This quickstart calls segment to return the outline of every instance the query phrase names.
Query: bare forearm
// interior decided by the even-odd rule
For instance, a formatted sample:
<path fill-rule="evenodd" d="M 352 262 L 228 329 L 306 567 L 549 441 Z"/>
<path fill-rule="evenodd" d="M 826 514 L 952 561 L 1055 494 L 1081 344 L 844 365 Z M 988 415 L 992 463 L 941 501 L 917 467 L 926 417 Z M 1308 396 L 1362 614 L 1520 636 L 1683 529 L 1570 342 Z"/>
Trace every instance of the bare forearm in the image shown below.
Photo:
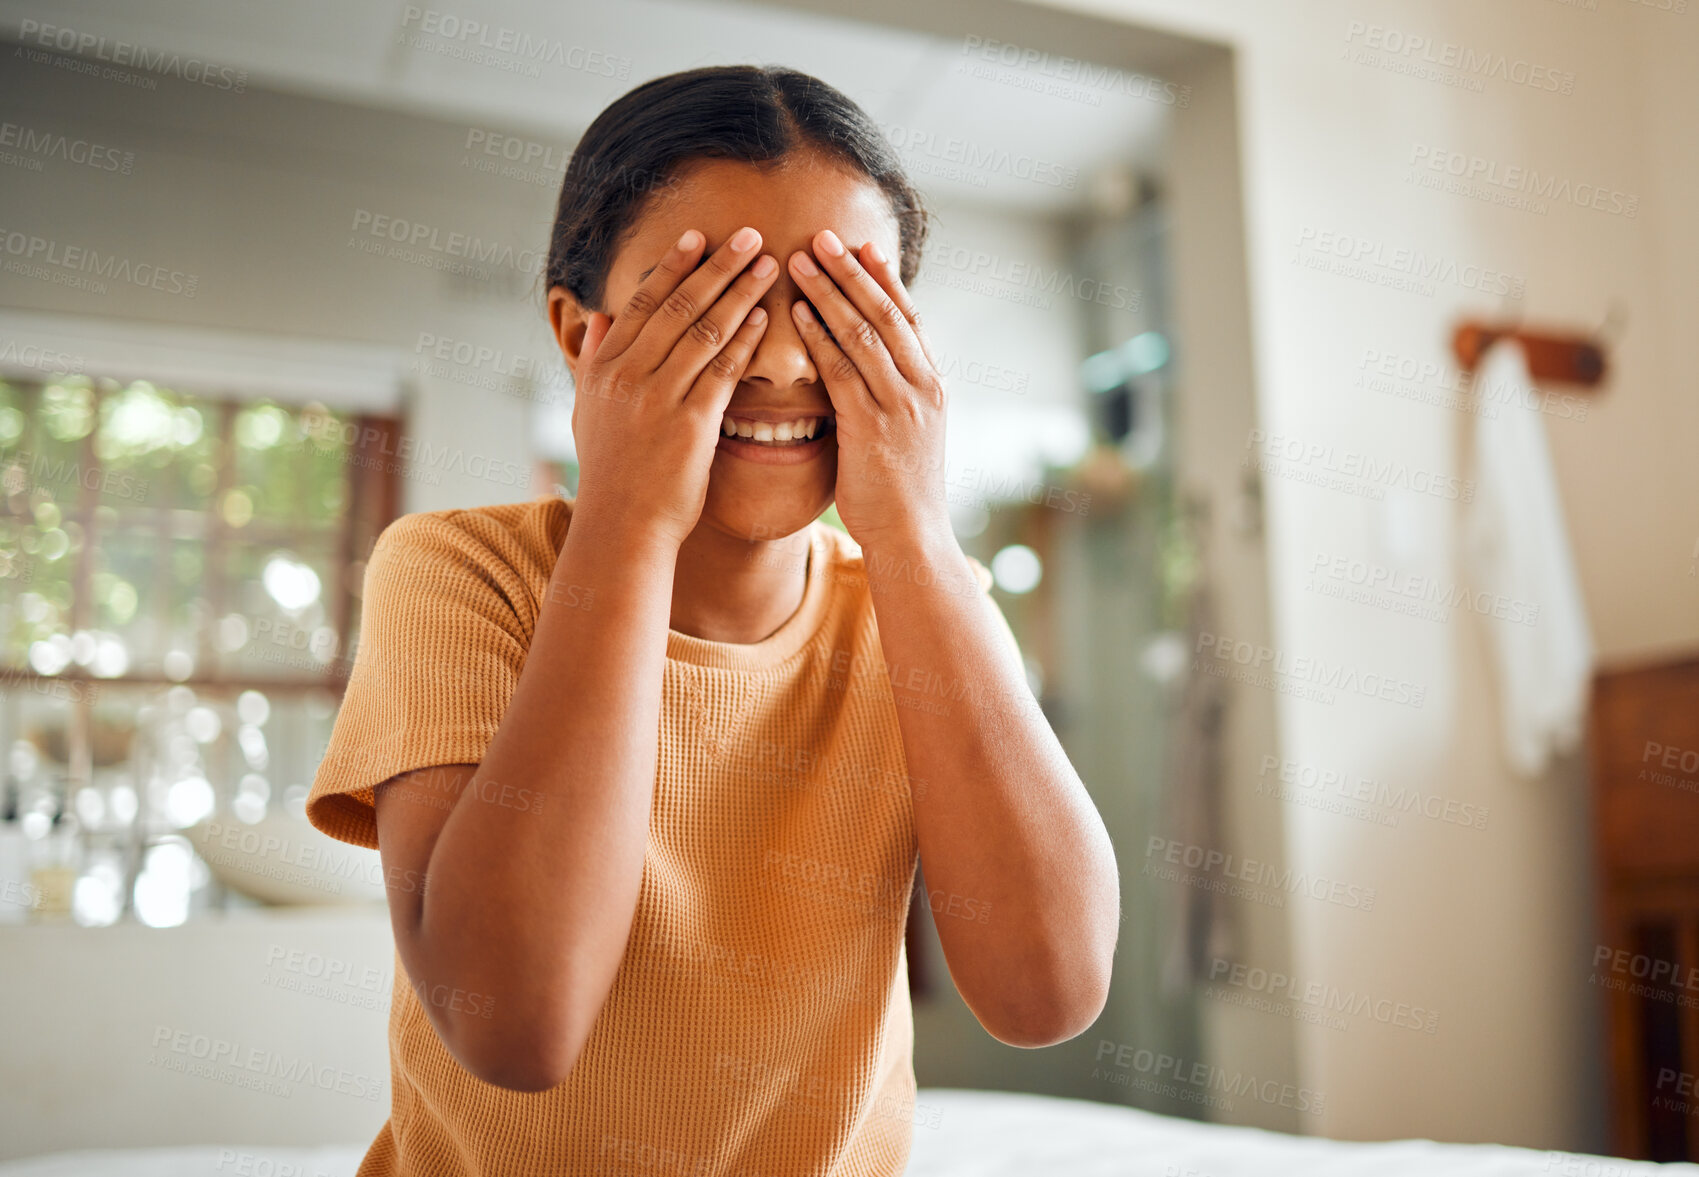
<path fill-rule="evenodd" d="M 575 517 L 554 572 L 514 694 L 482 762 L 446 820 L 430 857 L 424 901 L 411 939 L 429 974 L 494 997 L 494 1024 L 472 1029 L 504 1041 L 547 1040 L 575 1056 L 605 998 L 625 949 L 638 897 L 650 811 L 674 554 L 626 531 Z"/>
<path fill-rule="evenodd" d="M 865 551 L 879 629 L 910 773 L 916 782 L 914 806 L 922 869 L 951 973 L 966 1002 L 991 1033 L 1015 1045 L 1042 1046 L 1082 1031 L 1102 1008 L 1119 921 L 1119 885 L 1113 852 L 1101 818 L 1031 694 L 994 612 L 952 536 L 935 541 Z"/>

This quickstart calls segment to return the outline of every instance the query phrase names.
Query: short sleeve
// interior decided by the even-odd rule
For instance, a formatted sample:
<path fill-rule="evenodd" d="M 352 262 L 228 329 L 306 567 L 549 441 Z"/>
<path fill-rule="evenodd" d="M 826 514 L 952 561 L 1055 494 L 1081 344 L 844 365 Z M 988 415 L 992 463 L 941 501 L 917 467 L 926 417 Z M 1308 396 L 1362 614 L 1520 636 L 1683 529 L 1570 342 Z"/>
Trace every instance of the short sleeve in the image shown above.
<path fill-rule="evenodd" d="M 529 643 L 531 626 L 513 602 L 524 598 L 515 572 L 482 542 L 453 523 L 454 512 L 428 512 L 402 516 L 387 526 L 374 546 L 364 574 L 360 637 L 345 693 L 307 799 L 306 814 L 312 826 L 339 840 L 377 849 L 373 787 L 401 773 L 439 765 L 481 762 L 511 699 Z"/>
<path fill-rule="evenodd" d="M 1007 644 L 1014 653 L 1017 662 L 1024 666 L 1024 658 L 1011 627 L 995 599 L 990 597 L 990 591 L 994 583 L 994 576 L 987 567 L 976 558 L 967 556 L 981 591 L 987 595 Z"/>

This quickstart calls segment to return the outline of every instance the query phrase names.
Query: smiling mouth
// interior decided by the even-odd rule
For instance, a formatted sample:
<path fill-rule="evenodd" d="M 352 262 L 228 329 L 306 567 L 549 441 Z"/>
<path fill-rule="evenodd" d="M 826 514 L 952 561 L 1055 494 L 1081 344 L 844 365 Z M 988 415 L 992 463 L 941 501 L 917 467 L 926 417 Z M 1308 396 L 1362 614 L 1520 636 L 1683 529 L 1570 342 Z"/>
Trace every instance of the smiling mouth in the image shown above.
<path fill-rule="evenodd" d="M 756 421 L 727 414 L 722 417 L 722 436 L 755 445 L 781 448 L 805 445 L 830 433 L 833 428 L 833 418 L 829 416 L 802 416 L 792 420 L 779 422 Z"/>

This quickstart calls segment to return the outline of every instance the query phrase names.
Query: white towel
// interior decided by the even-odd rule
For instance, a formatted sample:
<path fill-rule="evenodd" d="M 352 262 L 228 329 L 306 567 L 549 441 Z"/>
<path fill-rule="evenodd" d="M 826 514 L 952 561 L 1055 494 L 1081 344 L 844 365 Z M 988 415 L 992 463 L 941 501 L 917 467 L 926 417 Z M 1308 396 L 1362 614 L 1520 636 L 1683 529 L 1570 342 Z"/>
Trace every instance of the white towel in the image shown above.
<path fill-rule="evenodd" d="M 1582 735 L 1594 649 L 1567 533 L 1543 421 L 1538 402 L 1521 344 L 1504 340 L 1488 350 L 1474 383 L 1483 412 L 1474 418 L 1475 493 L 1463 524 L 1468 578 L 1491 642 L 1498 683 L 1503 744 L 1510 766 L 1527 777 L 1541 775 L 1554 753 L 1573 751 Z M 1515 620 L 1537 607 L 1532 624 Z"/>

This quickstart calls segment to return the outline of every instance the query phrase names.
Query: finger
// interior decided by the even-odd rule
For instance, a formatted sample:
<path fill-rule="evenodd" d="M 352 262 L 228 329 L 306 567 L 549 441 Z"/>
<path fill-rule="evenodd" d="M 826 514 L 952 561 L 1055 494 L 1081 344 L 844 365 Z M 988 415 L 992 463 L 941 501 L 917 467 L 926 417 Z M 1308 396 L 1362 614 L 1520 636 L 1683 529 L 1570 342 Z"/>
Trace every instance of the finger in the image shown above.
<path fill-rule="evenodd" d="M 679 283 L 695 270 L 700 251 L 706 242 L 702 233 L 693 228 L 685 232 L 642 281 L 617 315 L 603 342 L 603 356 L 607 359 L 622 355 L 638 337 L 644 326 Z"/>
<path fill-rule="evenodd" d="M 793 320 L 836 409 L 840 411 L 847 405 L 864 412 L 879 403 L 871 391 L 859 367 L 834 340 L 806 301 L 797 299 L 792 305 Z"/>
<path fill-rule="evenodd" d="M 576 433 L 578 418 L 578 409 L 587 388 L 593 363 L 613 323 L 612 317 L 600 312 L 591 312 L 581 348 L 579 361 L 573 376 L 573 400 L 571 414 L 571 427 Z"/>
<path fill-rule="evenodd" d="M 701 342 L 707 343 L 708 328 L 698 325 L 722 294 L 756 257 L 762 237 L 753 227 L 744 226 L 709 255 L 698 268 L 669 292 L 646 322 L 628 352 L 629 359 L 647 372 L 655 372 L 666 364 L 686 332 L 694 330 L 702 334 Z M 723 333 L 711 346 L 715 346 L 725 338 Z"/>
<path fill-rule="evenodd" d="M 701 375 L 697 377 L 686 397 L 685 404 L 713 417 L 716 427 L 752 359 L 755 350 L 768 325 L 769 318 L 765 308 L 757 306 L 750 310 L 724 347 L 710 357 Z"/>
<path fill-rule="evenodd" d="M 641 402 L 643 383 L 621 373 L 617 367 L 595 364 L 596 359 L 608 351 L 607 337 L 618 326 L 618 320 L 600 312 L 591 312 L 574 380 L 574 414 L 579 400 L 586 396 L 635 405 Z"/>
<path fill-rule="evenodd" d="M 912 384 L 929 374 L 931 366 L 903 312 L 833 231 L 826 229 L 816 235 L 812 243 L 814 255 L 846 301 L 874 331 L 897 370 Z M 829 309 L 822 307 L 827 321 L 836 332 L 839 324 L 831 318 Z M 851 354 L 859 362 L 862 356 Z"/>
<path fill-rule="evenodd" d="M 809 304 L 808 322 L 818 329 L 821 343 L 830 345 L 830 351 L 822 350 L 833 364 L 845 358 L 857 369 L 855 378 L 868 388 L 873 404 L 884 406 L 872 387 L 887 386 L 903 378 L 873 326 L 866 321 L 838 288 L 829 275 L 819 268 L 808 254 L 799 251 L 790 256 L 790 271 Z M 800 331 L 804 324 L 801 313 L 794 308 Z M 812 354 L 815 345 L 805 336 Z M 849 375 L 843 374 L 839 383 L 846 383 Z"/>
<path fill-rule="evenodd" d="M 613 317 L 601 312 L 592 312 L 589 317 L 584 339 L 580 349 L 580 367 L 587 367 L 593 363 L 613 324 Z"/>
<path fill-rule="evenodd" d="M 861 248 L 859 258 L 864 266 L 874 277 L 906 318 L 929 364 L 936 370 L 937 361 L 925 332 L 918 308 L 902 283 L 897 259 L 887 257 L 874 241 L 869 240 Z"/>
<path fill-rule="evenodd" d="M 755 264 L 744 269 L 708 310 L 692 323 L 657 370 L 656 377 L 673 382 L 673 386 L 689 388 L 703 370 L 714 362 L 776 279 L 779 268 L 776 259 L 764 253 Z"/>

